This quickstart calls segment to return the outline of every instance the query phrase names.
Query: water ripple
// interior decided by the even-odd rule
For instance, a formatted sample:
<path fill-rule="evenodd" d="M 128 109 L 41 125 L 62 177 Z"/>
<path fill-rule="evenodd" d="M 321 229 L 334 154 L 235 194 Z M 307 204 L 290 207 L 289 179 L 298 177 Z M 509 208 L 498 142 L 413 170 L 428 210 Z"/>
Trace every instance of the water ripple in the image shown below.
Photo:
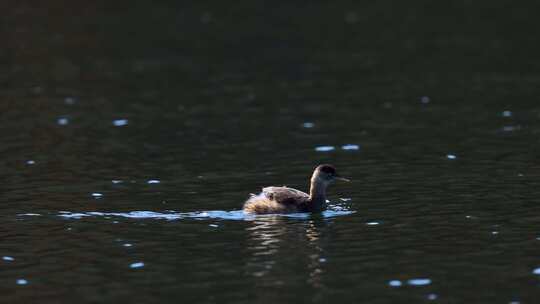
<path fill-rule="evenodd" d="M 170 211 L 166 212 L 144 211 L 116 212 L 99 212 L 95 211 L 89 212 L 78 212 L 60 211 L 58 216 L 68 219 L 80 219 L 90 217 L 118 217 L 132 219 L 150 219 L 169 220 L 192 219 L 212 219 L 229 220 L 250 221 L 263 218 L 272 217 L 279 217 L 299 219 L 308 219 L 314 216 L 310 213 L 298 213 L 261 215 L 247 214 L 240 210 L 228 211 L 214 210 L 212 211 L 178 212 Z M 355 213 L 355 211 L 345 210 L 341 207 L 338 208 L 324 211 L 320 214 L 324 218 L 329 218 L 348 215 Z"/>

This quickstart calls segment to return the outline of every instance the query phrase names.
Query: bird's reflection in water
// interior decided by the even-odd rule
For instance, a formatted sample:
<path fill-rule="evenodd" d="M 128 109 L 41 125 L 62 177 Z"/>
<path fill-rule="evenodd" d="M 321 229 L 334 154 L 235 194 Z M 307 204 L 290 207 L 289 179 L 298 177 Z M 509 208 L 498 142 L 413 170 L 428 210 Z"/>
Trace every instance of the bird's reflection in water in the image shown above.
<path fill-rule="evenodd" d="M 257 291 L 258 295 L 272 297 L 272 286 L 276 287 L 286 285 L 306 289 L 312 288 L 321 291 L 324 286 L 323 279 L 326 259 L 324 249 L 325 240 L 324 235 L 325 228 L 330 224 L 331 219 L 314 216 L 308 219 L 299 220 L 275 216 L 267 216 L 255 219 L 252 226 L 248 227 L 248 249 L 250 253 L 246 268 L 249 275 L 256 277 L 255 287 L 264 287 Z"/>

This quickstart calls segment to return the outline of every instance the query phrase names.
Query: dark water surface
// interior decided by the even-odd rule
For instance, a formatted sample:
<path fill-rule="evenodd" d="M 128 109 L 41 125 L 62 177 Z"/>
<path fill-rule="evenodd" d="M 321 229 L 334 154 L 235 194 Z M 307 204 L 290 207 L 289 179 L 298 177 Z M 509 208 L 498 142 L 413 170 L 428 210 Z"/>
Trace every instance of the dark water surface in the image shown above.
<path fill-rule="evenodd" d="M 540 300 L 540 68 L 538 34 L 537 2 L 467 1 L 435 5 L 432 1 L 400 2 L 382 1 L 361 5 L 350 2 L 304 4 L 259 2 L 181 4 L 173 1 L 99 4 L 57 1 L 53 4 L 2 4 L 0 64 L 1 161 L 0 302 L 11 303 L 107 302 L 162 303 L 536 303 Z M 246 217 L 238 211 L 249 193 L 268 185 L 286 185 L 305 190 L 313 167 L 322 162 L 331 163 L 354 182 L 330 188 L 331 211 L 320 215 Z"/>

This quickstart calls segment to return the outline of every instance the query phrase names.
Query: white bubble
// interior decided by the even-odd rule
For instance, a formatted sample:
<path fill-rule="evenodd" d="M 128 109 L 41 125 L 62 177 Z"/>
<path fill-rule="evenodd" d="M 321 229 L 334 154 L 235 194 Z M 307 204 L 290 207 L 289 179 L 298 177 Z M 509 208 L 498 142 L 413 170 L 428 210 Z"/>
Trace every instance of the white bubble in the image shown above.
<path fill-rule="evenodd" d="M 132 247 L 133 245 L 129 243 L 126 243 L 121 246 L 125 247 Z"/>
<path fill-rule="evenodd" d="M 21 216 L 42 216 L 41 214 L 33 213 L 26 213 L 22 214 L 18 214 Z"/>
<path fill-rule="evenodd" d="M 209 224 L 209 226 L 215 228 L 219 227 L 219 225 L 215 224 Z"/>
<path fill-rule="evenodd" d="M 161 182 L 159 180 L 151 179 L 153 180 L 148 180 L 147 183 L 150 184 L 158 184 Z"/>
<path fill-rule="evenodd" d="M 505 117 L 510 117 L 514 114 L 510 111 L 508 110 L 506 110 L 502 112 L 502 116 Z"/>
<path fill-rule="evenodd" d="M 341 147 L 343 151 L 344 150 L 359 150 L 360 148 L 360 146 L 355 144 L 346 144 Z"/>
<path fill-rule="evenodd" d="M 457 156 L 452 154 L 448 154 L 447 157 L 447 158 L 452 160 L 457 159 Z"/>
<path fill-rule="evenodd" d="M 29 282 L 25 279 L 17 279 L 16 284 L 19 285 L 27 285 L 28 283 Z"/>
<path fill-rule="evenodd" d="M 30 160 L 26 161 L 26 164 L 30 165 L 34 165 L 35 163 L 35 161 L 33 160 Z"/>
<path fill-rule="evenodd" d="M 103 197 L 103 194 L 101 193 L 93 193 L 90 195 L 96 199 L 99 199 Z"/>
<path fill-rule="evenodd" d="M 13 257 L 9 256 L 4 256 L 1 258 L 5 261 L 14 261 L 15 259 Z"/>
<path fill-rule="evenodd" d="M 379 225 L 381 223 L 377 222 L 367 222 L 366 225 L 371 226 Z"/>
<path fill-rule="evenodd" d="M 127 125 L 128 124 L 128 120 L 126 119 L 118 119 L 113 121 L 113 125 L 118 127 Z"/>
<path fill-rule="evenodd" d="M 430 98 L 427 96 L 423 96 L 420 98 L 420 102 L 424 104 L 428 104 L 430 102 Z"/>
<path fill-rule="evenodd" d="M 306 122 L 301 125 L 305 128 L 312 128 L 316 125 L 314 123 L 310 122 Z"/>
<path fill-rule="evenodd" d="M 431 293 L 433 294 L 428 294 L 427 297 L 428 300 L 436 300 L 438 298 L 437 294 L 435 294 Z"/>
<path fill-rule="evenodd" d="M 533 274 L 540 275 L 540 267 L 538 268 L 537 268 L 533 270 Z"/>
<path fill-rule="evenodd" d="M 121 180 L 112 180 L 111 182 L 114 184 L 119 184 L 124 182 Z"/>
<path fill-rule="evenodd" d="M 62 117 L 57 119 L 57 124 L 60 125 L 65 125 L 69 124 L 69 122 L 68 118 Z"/>
<path fill-rule="evenodd" d="M 388 282 L 388 285 L 394 287 L 398 287 L 402 286 L 402 282 L 399 280 L 392 280 Z"/>
<path fill-rule="evenodd" d="M 75 98 L 71 97 L 67 97 L 64 99 L 64 103 L 68 105 L 72 105 L 76 102 Z"/>
<path fill-rule="evenodd" d="M 406 282 L 410 285 L 417 286 L 422 286 L 431 284 L 431 279 L 425 278 L 414 278 L 416 279 L 411 279 Z"/>
<path fill-rule="evenodd" d="M 318 146 L 320 147 L 316 147 L 315 150 L 319 152 L 325 152 L 332 151 L 336 148 L 333 146 Z"/>
<path fill-rule="evenodd" d="M 144 267 L 145 264 L 142 262 L 138 262 L 130 264 L 130 266 L 129 267 L 133 269 L 140 268 Z"/>

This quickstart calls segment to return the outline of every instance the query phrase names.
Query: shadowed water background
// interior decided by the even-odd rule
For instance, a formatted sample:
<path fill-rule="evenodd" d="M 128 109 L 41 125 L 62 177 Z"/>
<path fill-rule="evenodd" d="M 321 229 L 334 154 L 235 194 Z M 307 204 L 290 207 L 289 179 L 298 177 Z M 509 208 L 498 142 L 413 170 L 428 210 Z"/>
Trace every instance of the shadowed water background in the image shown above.
<path fill-rule="evenodd" d="M 540 295 L 539 166 L 540 103 L 540 45 L 536 34 L 535 1 L 518 7 L 508 1 L 443 4 L 380 1 L 375 4 L 273 3 L 199 4 L 157 3 L 78 4 L 58 0 L 55 4 L 2 4 L 0 65 L 1 169 L 0 300 L 7 303 L 109 302 L 278 303 L 427 303 L 535 303 Z M 329 191 L 333 210 L 325 215 L 245 217 L 239 210 L 250 193 L 268 185 L 285 185 L 306 191 L 313 167 L 322 162 L 332 163 L 353 183 L 333 185 Z"/>

